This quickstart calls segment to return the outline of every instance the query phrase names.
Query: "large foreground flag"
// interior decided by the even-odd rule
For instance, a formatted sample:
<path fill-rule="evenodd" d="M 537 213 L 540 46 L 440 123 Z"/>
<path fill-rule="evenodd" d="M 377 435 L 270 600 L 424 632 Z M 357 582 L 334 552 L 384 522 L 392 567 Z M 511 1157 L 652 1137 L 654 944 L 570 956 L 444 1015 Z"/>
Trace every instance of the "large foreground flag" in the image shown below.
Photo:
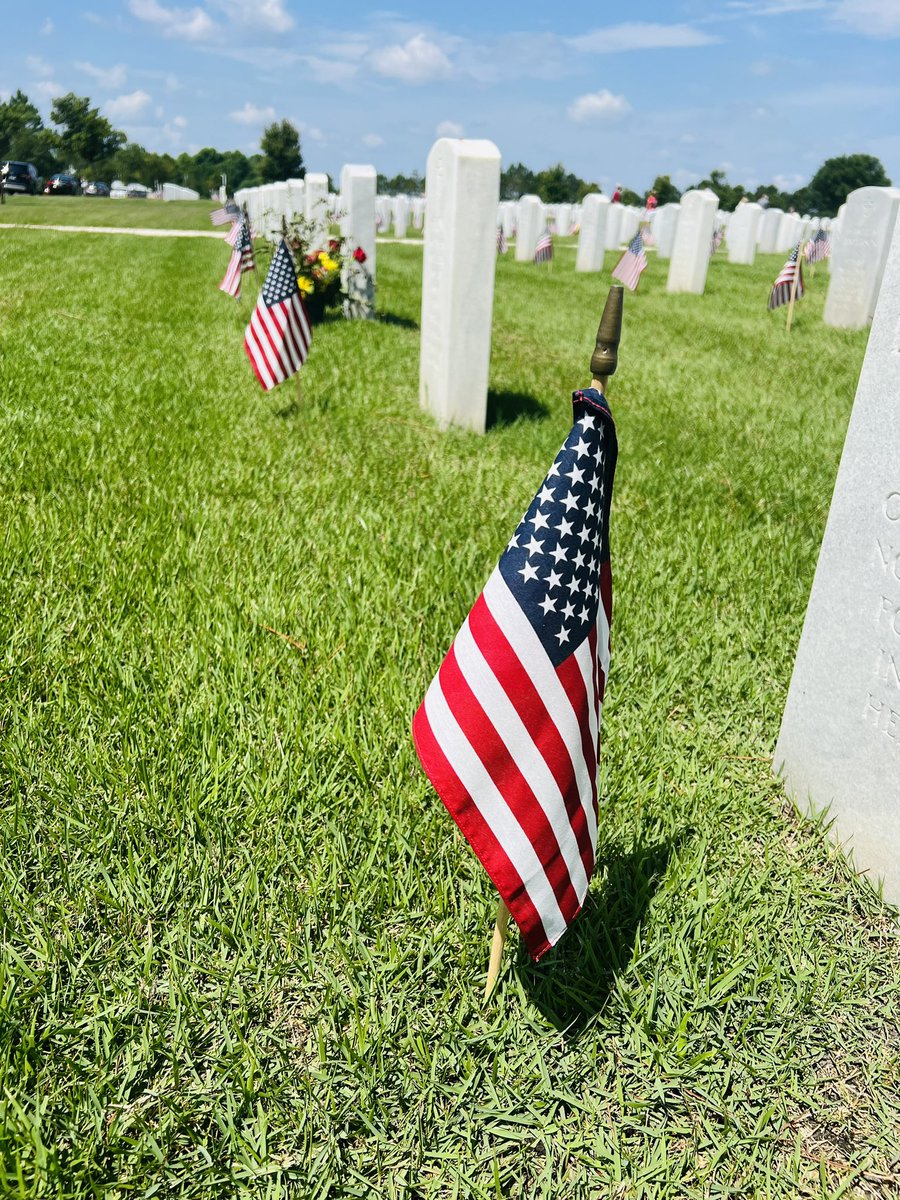
<path fill-rule="evenodd" d="M 796 274 L 797 278 L 795 297 L 799 301 L 804 293 L 802 265 L 799 261 L 800 244 L 798 243 L 785 263 L 775 281 L 772 288 L 767 309 L 772 310 L 789 302 L 793 281 Z"/>
<path fill-rule="evenodd" d="M 630 243 L 622 257 L 611 272 L 612 277 L 619 280 L 632 291 L 636 290 L 641 275 L 648 265 L 641 232 L 640 229 Z"/>
<path fill-rule="evenodd" d="M 245 333 L 244 348 L 262 387 L 268 391 L 296 372 L 306 360 L 311 339 L 311 330 L 300 295 L 292 259 L 286 243 L 283 239 L 274 255 Z"/>
<path fill-rule="evenodd" d="M 420 760 L 435 789 L 481 861 L 519 927 L 529 952 L 536 960 L 560 938 L 582 907 L 594 866 L 597 845 L 599 736 L 601 709 L 608 667 L 612 593 L 609 547 L 609 515 L 617 453 L 615 427 L 605 398 L 593 388 L 573 394 L 575 423 L 538 492 L 456 638 L 414 718 L 413 735 Z"/>
<path fill-rule="evenodd" d="M 240 220 L 226 239 L 232 247 L 232 252 L 225 275 L 219 285 L 220 290 L 236 298 L 240 298 L 241 288 L 241 277 L 244 272 L 254 269 L 255 265 L 250 232 L 245 219 Z"/>

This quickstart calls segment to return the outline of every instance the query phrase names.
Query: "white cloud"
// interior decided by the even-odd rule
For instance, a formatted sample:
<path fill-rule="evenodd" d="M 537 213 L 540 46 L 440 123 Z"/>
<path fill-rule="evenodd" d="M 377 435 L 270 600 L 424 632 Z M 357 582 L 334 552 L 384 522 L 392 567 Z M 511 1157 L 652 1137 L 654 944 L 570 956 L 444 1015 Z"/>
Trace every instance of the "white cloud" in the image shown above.
<path fill-rule="evenodd" d="M 384 142 L 384 139 L 381 135 L 370 133 L 363 136 L 361 140 L 367 146 L 373 148 L 381 146 Z"/>
<path fill-rule="evenodd" d="M 617 95 L 606 89 L 602 89 L 596 92 L 583 95 L 575 100 L 567 109 L 567 114 L 572 121 L 582 122 L 614 118 L 624 115 L 632 109 L 624 95 Z"/>
<path fill-rule="evenodd" d="M 177 129 L 183 129 L 187 127 L 188 121 L 184 116 L 176 115 L 171 122 L 172 126 Z"/>
<path fill-rule="evenodd" d="M 749 70 L 750 74 L 759 77 L 763 77 L 771 75 L 774 71 L 774 64 L 768 61 L 761 60 L 751 63 Z"/>
<path fill-rule="evenodd" d="M 792 192 L 796 190 L 807 181 L 807 176 L 802 174 L 794 173 L 789 174 L 776 174 L 772 181 L 779 190 L 785 192 Z"/>
<path fill-rule="evenodd" d="M 142 90 L 137 90 L 129 94 L 122 95 L 104 103 L 103 107 L 107 116 L 114 120 L 130 120 L 140 115 L 152 101 L 150 95 Z"/>
<path fill-rule="evenodd" d="M 53 67 L 39 56 L 27 56 L 25 61 L 28 68 L 35 76 L 50 76 L 53 72 Z"/>
<path fill-rule="evenodd" d="M 631 22 L 593 30 L 567 40 L 568 45 L 577 50 L 588 53 L 618 53 L 623 51 L 639 49 L 678 48 L 705 46 L 719 42 L 719 38 L 686 24 L 665 24 L 642 22 Z"/>
<path fill-rule="evenodd" d="M 464 133 L 464 127 L 459 123 L 449 120 L 445 120 L 438 124 L 435 131 L 438 137 L 457 138 L 463 137 Z"/>
<path fill-rule="evenodd" d="M 874 36 L 900 36 L 900 4 L 895 0 L 842 0 L 832 15 L 839 22 L 850 27 L 857 32 Z"/>
<path fill-rule="evenodd" d="M 210 39 L 217 31 L 217 26 L 203 9 L 196 7 L 191 9 L 167 8 L 155 0 L 129 0 L 129 9 L 132 15 L 157 27 L 164 36 L 177 38 L 189 41 L 201 41 Z"/>
<path fill-rule="evenodd" d="M 51 100 L 63 94 L 63 89 L 56 81 L 50 80 L 43 80 L 35 85 L 30 89 L 40 98 L 46 100 Z"/>
<path fill-rule="evenodd" d="M 259 125 L 265 121 L 275 119 L 275 110 L 272 106 L 260 107 L 248 102 L 239 110 L 229 113 L 231 119 L 238 123 L 246 125 Z"/>
<path fill-rule="evenodd" d="M 41 25 L 40 34 L 43 36 L 50 36 L 54 31 L 55 27 L 54 23 L 50 17 L 46 17 Z"/>
<path fill-rule="evenodd" d="M 730 0 L 726 7 L 736 10 L 740 15 L 753 16 L 759 16 L 782 15 L 799 12 L 806 12 L 818 10 L 828 7 L 828 0 Z"/>
<path fill-rule="evenodd" d="M 276 32 L 286 32 L 294 26 L 294 18 L 286 11 L 284 0 L 219 0 L 220 5 L 231 18 L 239 23 L 251 25 Z"/>
<path fill-rule="evenodd" d="M 103 87 L 112 90 L 118 89 L 125 85 L 127 77 L 127 72 L 124 65 L 119 64 L 110 68 L 104 68 L 98 67 L 88 62 L 76 61 L 74 64 L 76 68 L 92 78 Z"/>
<path fill-rule="evenodd" d="M 391 45 L 375 51 L 370 57 L 375 72 L 385 77 L 397 79 L 405 83 L 416 85 L 449 77 L 453 72 L 453 68 L 447 56 L 437 43 L 428 39 L 423 33 L 419 33 L 402 44 Z"/>

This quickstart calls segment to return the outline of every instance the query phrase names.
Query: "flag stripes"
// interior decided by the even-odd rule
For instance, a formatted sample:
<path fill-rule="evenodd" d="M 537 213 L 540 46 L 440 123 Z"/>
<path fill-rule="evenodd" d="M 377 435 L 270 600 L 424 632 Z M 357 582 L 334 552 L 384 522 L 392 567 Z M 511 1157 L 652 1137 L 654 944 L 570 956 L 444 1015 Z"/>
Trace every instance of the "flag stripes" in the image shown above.
<path fill-rule="evenodd" d="M 265 390 L 269 390 L 299 370 L 307 358 L 311 339 L 311 330 L 298 288 L 292 259 L 286 243 L 282 240 L 275 254 L 245 333 L 244 348 L 259 382 Z"/>
<path fill-rule="evenodd" d="M 622 257 L 611 272 L 612 276 L 620 281 L 632 291 L 636 290 L 641 275 L 648 265 L 641 232 L 640 229 L 630 243 Z"/>
<path fill-rule="evenodd" d="M 799 300 L 804 294 L 802 265 L 799 261 L 800 249 L 800 242 L 795 247 L 779 273 L 774 283 L 769 297 L 768 308 L 771 311 L 789 302 L 795 275 L 797 276 L 795 299 Z"/>

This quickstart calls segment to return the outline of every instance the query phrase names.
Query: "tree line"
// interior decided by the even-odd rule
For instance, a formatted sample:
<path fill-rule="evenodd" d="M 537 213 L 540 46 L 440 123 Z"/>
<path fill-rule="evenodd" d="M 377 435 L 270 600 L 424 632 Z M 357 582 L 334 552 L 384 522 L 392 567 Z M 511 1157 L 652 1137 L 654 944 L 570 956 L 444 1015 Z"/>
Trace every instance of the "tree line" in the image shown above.
<path fill-rule="evenodd" d="M 32 162 L 43 177 L 68 169 L 107 181 L 116 178 L 153 187 L 156 182 L 174 182 L 206 195 L 219 187 L 222 174 L 226 174 L 229 191 L 305 175 L 299 132 L 288 119 L 272 123 L 263 130 L 260 153 L 248 156 L 238 150 L 220 151 L 211 147 L 175 156 L 150 152 L 113 127 L 88 98 L 70 93 L 52 100 L 51 127 L 46 127 L 36 107 L 20 89 L 0 105 L 0 158 Z M 864 153 L 828 159 L 805 185 L 792 192 L 781 189 L 774 182 L 751 188 L 729 182 L 722 170 L 712 170 L 708 177 L 690 186 L 713 190 L 723 210 L 732 211 L 742 199 L 757 200 L 766 195 L 772 207 L 833 217 L 849 192 L 865 185 L 887 186 L 891 183 L 880 160 Z M 580 202 L 587 194 L 602 192 L 598 183 L 583 180 L 558 163 L 536 173 L 519 161 L 501 171 L 500 198 L 515 199 L 524 194 L 536 194 L 546 203 Z M 411 174 L 377 175 L 379 192 L 423 194 L 426 180 L 415 170 Z M 659 204 L 676 202 L 682 194 L 667 175 L 658 175 L 651 188 Z M 647 195 L 624 186 L 621 199 L 627 204 L 641 205 Z"/>
<path fill-rule="evenodd" d="M 302 178 L 305 173 L 298 129 L 286 120 L 267 125 L 261 139 L 261 153 L 248 156 L 237 150 L 222 151 L 209 147 L 192 154 L 157 154 L 128 139 L 122 131 L 116 129 L 87 98 L 70 93 L 52 100 L 51 127 L 45 125 L 38 109 L 20 89 L 5 101 L 0 103 L 0 160 L 29 161 L 45 179 L 56 172 L 72 170 L 79 175 L 110 181 L 115 178 L 152 187 L 158 182 L 172 182 L 194 189 L 204 196 L 219 187 L 223 172 L 227 177 L 229 190 L 292 178 Z"/>

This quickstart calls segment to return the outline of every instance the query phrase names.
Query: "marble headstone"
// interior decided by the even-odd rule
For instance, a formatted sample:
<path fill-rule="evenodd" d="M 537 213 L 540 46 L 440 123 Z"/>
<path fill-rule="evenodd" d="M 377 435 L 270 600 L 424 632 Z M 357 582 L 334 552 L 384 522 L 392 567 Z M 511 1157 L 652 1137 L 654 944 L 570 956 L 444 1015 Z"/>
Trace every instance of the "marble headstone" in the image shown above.
<path fill-rule="evenodd" d="M 716 219 L 718 204 L 717 196 L 707 189 L 687 191 L 682 195 L 667 281 L 667 291 L 703 294 L 710 258 L 710 247 Z"/>
<path fill-rule="evenodd" d="M 671 203 L 660 207 L 655 211 L 652 222 L 652 230 L 659 259 L 670 259 L 680 210 L 680 205 L 676 203 Z"/>
<path fill-rule="evenodd" d="M 582 206 L 579 236 L 576 257 L 576 272 L 596 272 L 602 270 L 604 262 L 607 217 L 610 209 L 610 203 L 607 197 L 593 192 L 585 197 Z"/>
<path fill-rule="evenodd" d="M 900 189 L 881 187 L 864 187 L 849 194 L 842 218 L 838 250 L 832 268 L 823 316 L 825 323 L 840 328 L 862 328 L 872 319 L 880 289 L 888 251 L 900 208 Z"/>
<path fill-rule="evenodd" d="M 763 211 L 758 204 L 749 201 L 744 204 L 739 204 L 732 215 L 728 228 L 727 239 L 729 262 L 744 265 L 753 265 L 755 259 L 758 230 Z"/>
<path fill-rule="evenodd" d="M 405 195 L 396 195 L 392 201 L 393 231 L 395 237 L 406 238 L 408 231 L 410 212 L 410 205 L 409 198 Z"/>
<path fill-rule="evenodd" d="M 781 218 L 785 215 L 780 209 L 770 207 L 764 210 L 759 226 L 759 236 L 758 249 L 760 253 L 776 253 L 778 249 L 778 241 L 781 222 Z"/>
<path fill-rule="evenodd" d="M 501 155 L 491 141 L 441 138 L 433 145 L 427 161 L 420 360 L 420 402 L 443 429 L 452 424 L 483 433 L 486 420 L 496 249 L 496 220 L 499 195 Z"/>
<path fill-rule="evenodd" d="M 346 164 L 341 171 L 341 192 L 343 203 L 342 232 L 349 244 L 343 282 L 346 293 L 345 313 L 348 317 L 371 318 L 374 314 L 374 299 L 376 264 L 375 198 L 377 175 L 375 167 L 371 165 Z M 358 264 L 350 257 L 358 246 L 366 255 L 365 264 Z"/>
<path fill-rule="evenodd" d="M 900 240 L 896 228 L 857 390 L 773 762 L 800 808 L 829 809 L 838 841 L 853 851 L 856 867 L 884 880 L 884 894 L 889 901 L 900 904 L 900 402 Z"/>
<path fill-rule="evenodd" d="M 532 261 L 537 241 L 543 226 L 543 204 L 536 195 L 526 194 L 521 197 L 518 202 L 516 244 L 515 261 Z"/>
<path fill-rule="evenodd" d="M 313 249 L 323 249 L 327 243 L 329 222 L 328 203 L 328 178 L 325 173 L 308 173 L 305 177 L 305 190 L 306 220 L 311 226 L 311 240 Z"/>
<path fill-rule="evenodd" d="M 610 203 L 607 215 L 605 249 L 616 249 L 620 243 L 620 233 L 624 209 L 620 203 Z"/>

